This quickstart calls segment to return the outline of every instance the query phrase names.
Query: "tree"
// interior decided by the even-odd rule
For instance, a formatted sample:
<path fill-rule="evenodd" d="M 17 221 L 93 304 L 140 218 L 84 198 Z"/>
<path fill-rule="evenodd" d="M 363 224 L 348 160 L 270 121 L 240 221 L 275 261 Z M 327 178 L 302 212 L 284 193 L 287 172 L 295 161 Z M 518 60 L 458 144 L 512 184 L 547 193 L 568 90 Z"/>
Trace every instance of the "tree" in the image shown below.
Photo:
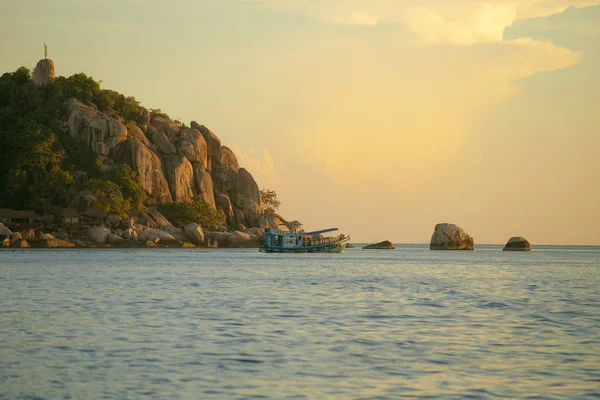
<path fill-rule="evenodd" d="M 263 206 L 265 214 L 274 214 L 279 208 L 281 204 L 279 200 L 275 191 L 267 189 L 261 189 L 260 192 L 261 199 Z"/>
<path fill-rule="evenodd" d="M 131 205 L 128 199 L 124 199 L 121 191 L 119 187 L 116 183 L 109 180 L 102 180 L 90 179 L 87 184 L 87 189 L 92 192 L 96 199 L 95 205 L 97 209 L 108 214 L 116 214 L 123 218 L 127 218 L 127 211 L 131 209 Z"/>
<path fill-rule="evenodd" d="M 139 180 L 139 176 L 137 172 L 133 171 L 129 165 L 123 164 L 118 167 L 117 169 L 112 172 L 110 177 L 112 181 L 118 185 L 123 195 L 129 202 L 133 210 L 140 211 L 144 208 L 144 202 L 147 198 L 147 194 L 142 187 Z"/>
<path fill-rule="evenodd" d="M 219 226 L 225 223 L 225 216 L 222 211 L 218 211 L 205 202 L 204 198 L 201 196 L 197 196 L 192 203 L 177 203 L 163 204 L 158 206 L 158 210 L 174 225 L 181 228 L 190 223 L 199 223 L 200 225 Z"/>

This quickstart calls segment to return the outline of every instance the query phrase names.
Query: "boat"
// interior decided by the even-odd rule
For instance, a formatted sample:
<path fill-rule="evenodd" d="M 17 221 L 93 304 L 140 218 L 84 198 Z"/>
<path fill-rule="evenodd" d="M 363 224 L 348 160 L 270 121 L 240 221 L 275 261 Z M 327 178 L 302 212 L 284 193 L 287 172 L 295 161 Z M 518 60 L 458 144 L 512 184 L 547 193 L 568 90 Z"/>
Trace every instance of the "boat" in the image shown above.
<path fill-rule="evenodd" d="M 348 235 L 340 234 L 332 236 L 323 236 L 326 234 L 339 231 L 338 227 L 309 232 L 305 232 L 299 222 L 295 221 L 285 224 L 289 230 L 273 228 L 266 228 L 264 245 L 259 248 L 259 251 L 269 253 L 315 253 L 319 252 L 334 253 L 339 253 L 343 252 L 350 239 Z"/>

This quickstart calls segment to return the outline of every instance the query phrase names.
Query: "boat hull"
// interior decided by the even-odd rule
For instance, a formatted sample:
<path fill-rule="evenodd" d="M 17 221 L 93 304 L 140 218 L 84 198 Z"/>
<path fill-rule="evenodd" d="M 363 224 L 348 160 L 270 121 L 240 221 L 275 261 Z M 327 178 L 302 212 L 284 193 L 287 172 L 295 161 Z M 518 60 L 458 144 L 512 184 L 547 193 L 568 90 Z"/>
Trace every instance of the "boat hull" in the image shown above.
<path fill-rule="evenodd" d="M 273 246 L 267 247 L 264 246 L 259 249 L 261 252 L 272 253 L 343 253 L 350 238 L 345 238 L 340 241 L 334 242 L 335 243 L 322 244 L 311 246 L 305 246 L 293 247 L 289 248 Z"/>

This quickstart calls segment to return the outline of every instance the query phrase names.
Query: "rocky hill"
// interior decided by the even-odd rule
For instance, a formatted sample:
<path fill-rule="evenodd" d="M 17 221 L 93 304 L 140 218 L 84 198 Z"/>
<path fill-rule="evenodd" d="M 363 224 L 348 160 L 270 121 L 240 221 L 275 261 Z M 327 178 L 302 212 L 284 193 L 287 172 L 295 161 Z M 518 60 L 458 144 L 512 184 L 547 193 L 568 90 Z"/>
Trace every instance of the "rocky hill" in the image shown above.
<path fill-rule="evenodd" d="M 240 167 L 235 155 L 210 129 L 194 120 L 188 125 L 170 118 L 163 112 L 142 107 L 135 99 L 110 90 L 102 90 L 97 82 L 81 73 L 67 78 L 55 77 L 54 62 L 41 59 L 32 75 L 25 67 L 0 77 L 0 166 L 6 173 L 0 181 L 0 207 L 20 209 L 29 208 L 43 214 L 54 206 L 88 208 L 96 201 L 94 194 L 102 187 L 106 214 L 121 214 L 122 219 L 166 204 L 191 204 L 199 201 L 224 217 L 223 229 L 241 231 L 268 226 L 270 218 L 265 218 L 258 184 L 249 171 Z"/>

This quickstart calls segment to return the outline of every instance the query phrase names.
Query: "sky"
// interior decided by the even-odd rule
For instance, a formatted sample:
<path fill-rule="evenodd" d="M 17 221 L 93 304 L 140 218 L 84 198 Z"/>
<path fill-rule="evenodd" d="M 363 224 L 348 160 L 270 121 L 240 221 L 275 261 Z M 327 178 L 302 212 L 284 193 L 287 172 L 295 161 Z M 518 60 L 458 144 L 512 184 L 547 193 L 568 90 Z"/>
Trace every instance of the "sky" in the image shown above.
<path fill-rule="evenodd" d="M 524 236 L 533 244 L 600 244 L 600 51 L 600 0 L 379 0 L 361 1 L 339 0 L 171 0 L 54 0 L 0 1 L 0 72 L 11 72 L 21 66 L 34 67 L 46 43 L 59 75 L 83 72 L 102 82 L 101 87 L 134 96 L 147 108 L 158 108 L 189 124 L 192 119 L 207 126 L 236 152 L 241 165 L 253 174 L 261 188 L 275 189 L 282 203 L 280 211 L 285 218 L 302 220 L 308 230 L 337 226 L 358 242 L 390 240 L 396 243 L 428 243 L 436 223 L 449 221 L 462 227 L 479 243 L 504 243 L 512 236 Z"/>

